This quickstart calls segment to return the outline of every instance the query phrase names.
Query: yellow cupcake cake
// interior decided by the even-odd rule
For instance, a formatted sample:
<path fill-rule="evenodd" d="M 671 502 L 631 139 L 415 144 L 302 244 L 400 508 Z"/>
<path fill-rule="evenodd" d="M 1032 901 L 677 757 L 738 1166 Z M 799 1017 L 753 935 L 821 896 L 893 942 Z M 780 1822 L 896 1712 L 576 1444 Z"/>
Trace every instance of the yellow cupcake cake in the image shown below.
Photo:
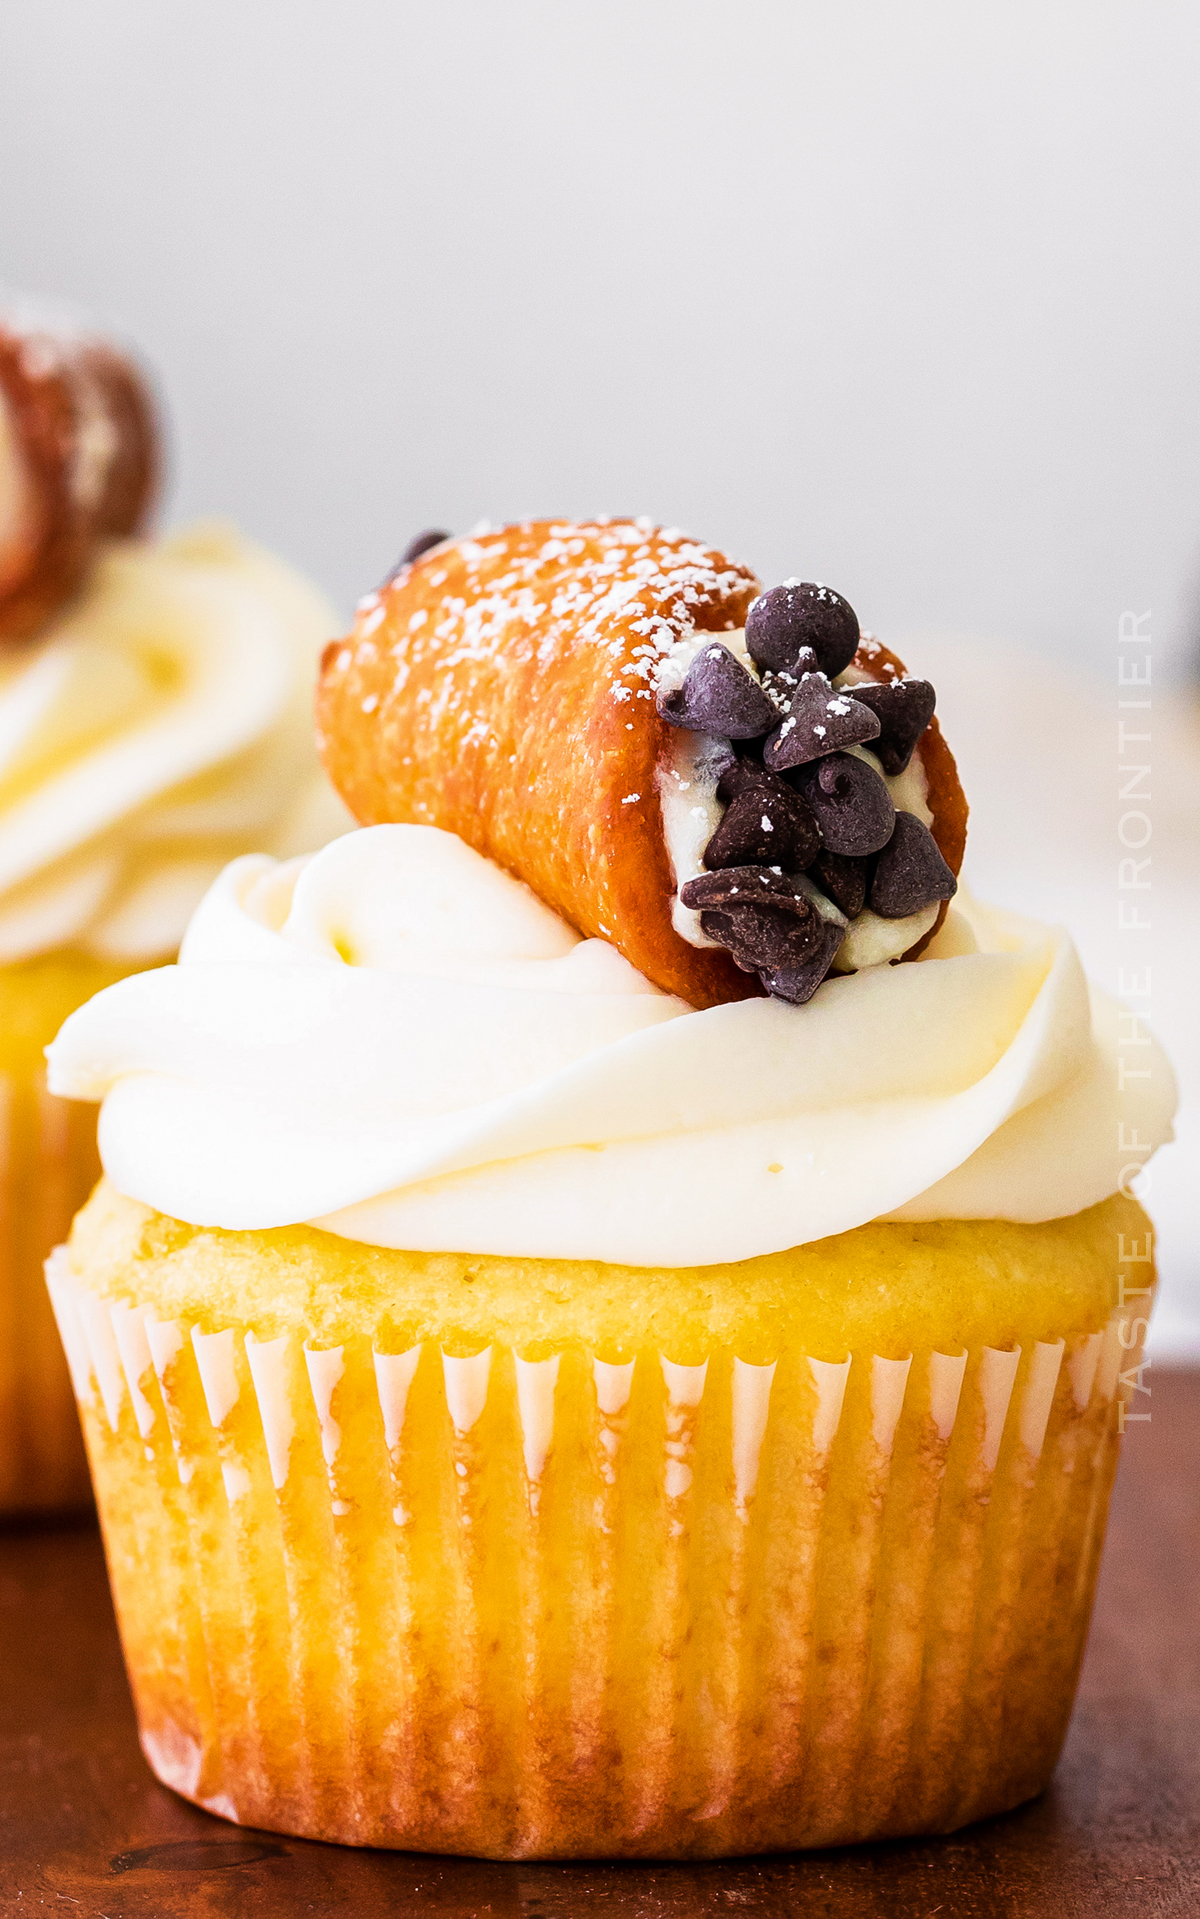
<path fill-rule="evenodd" d="M 1115 1191 L 1117 1117 L 1150 1148 L 1169 1136 L 1171 1077 L 1160 1055 L 1117 1114 L 1114 1007 L 1088 989 L 1066 934 L 954 900 L 962 801 L 921 684 L 883 670 L 828 588 L 757 590 L 743 568 L 641 523 L 595 522 L 425 543 L 327 657 L 319 720 L 330 765 L 368 825 L 307 860 L 237 859 L 190 923 L 178 964 L 114 984 L 70 1018 L 50 1053 L 55 1092 L 98 1101 L 105 1177 L 48 1272 L 82 1413 L 145 1753 L 162 1781 L 243 1824 L 352 1843 L 513 1857 L 699 1857 L 948 1830 L 1037 1793 L 1052 1772 L 1070 1711 L 1152 1264 L 1152 1229 L 1135 1199 Z"/>
<path fill-rule="evenodd" d="M 308 707 L 316 658 L 335 617 L 318 594 L 290 570 L 220 526 L 152 544 L 129 537 L 145 509 L 154 462 L 150 407 L 132 369 L 109 349 L 0 327 L 0 1099 L 4 1122 L 0 1182 L 0 1513 L 53 1508 L 87 1500 L 88 1482 L 74 1401 L 42 1281 L 42 1263 L 97 1180 L 94 1116 L 46 1092 L 43 1051 L 67 1015 L 109 982 L 174 956 L 192 909 L 230 857 L 253 846 L 311 850 L 342 826 L 341 810 L 314 761 Z"/>

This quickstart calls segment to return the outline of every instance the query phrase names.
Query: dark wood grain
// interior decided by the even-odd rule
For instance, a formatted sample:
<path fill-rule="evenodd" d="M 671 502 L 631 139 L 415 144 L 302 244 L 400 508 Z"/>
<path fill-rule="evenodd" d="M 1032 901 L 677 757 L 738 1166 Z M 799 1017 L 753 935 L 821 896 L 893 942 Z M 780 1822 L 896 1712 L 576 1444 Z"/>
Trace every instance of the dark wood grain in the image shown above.
<path fill-rule="evenodd" d="M 1200 1890 L 1200 1374 L 1154 1370 L 1151 1422 L 1129 1428 L 1081 1696 L 1064 1758 L 1050 1792 L 1030 1807 L 946 1840 L 700 1866 L 510 1865 L 351 1851 L 245 1832 L 198 1812 L 155 1784 L 139 1756 L 96 1534 L 89 1528 L 12 1531 L 0 1537 L 0 1913 L 72 1912 L 80 1919 L 165 1919 L 338 1913 L 540 1919 L 730 1915 L 739 1911 L 830 1919 L 1048 1919 L 1198 1919 Z"/>

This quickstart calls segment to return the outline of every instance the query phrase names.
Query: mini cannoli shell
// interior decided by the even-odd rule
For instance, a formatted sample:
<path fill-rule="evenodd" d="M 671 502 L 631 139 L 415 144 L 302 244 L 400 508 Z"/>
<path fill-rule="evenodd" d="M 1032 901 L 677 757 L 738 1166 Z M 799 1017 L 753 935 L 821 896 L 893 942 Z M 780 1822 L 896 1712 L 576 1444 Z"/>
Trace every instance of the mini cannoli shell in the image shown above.
<path fill-rule="evenodd" d="M 655 705 L 655 669 L 671 646 L 694 631 L 719 633 L 739 628 L 760 586 L 749 568 L 673 532 L 626 520 L 572 525 L 541 520 L 443 543 L 406 566 L 361 604 L 352 634 L 327 648 L 317 700 L 319 742 L 330 777 L 361 824 L 406 821 L 448 829 L 522 880 L 584 935 L 609 940 L 654 984 L 700 1008 L 757 995 L 763 988 L 722 950 L 689 945 L 672 926 L 673 880 L 663 834 L 656 774 L 671 736 Z M 951 757 L 934 725 L 923 748 L 939 845 L 955 871 L 961 862 L 966 810 Z M 874 678 L 902 670 L 892 654 L 866 641 L 859 663 Z"/>
<path fill-rule="evenodd" d="M 156 487 L 160 459 L 153 402 L 146 383 L 129 358 L 102 340 L 61 338 L 53 334 L 15 328 L 0 321 L 0 396 L 7 410 L 21 474 L 24 508 L 16 534 L 0 553 L 0 639 L 17 639 L 38 631 L 79 587 L 100 541 L 137 532 L 145 520 Z"/>

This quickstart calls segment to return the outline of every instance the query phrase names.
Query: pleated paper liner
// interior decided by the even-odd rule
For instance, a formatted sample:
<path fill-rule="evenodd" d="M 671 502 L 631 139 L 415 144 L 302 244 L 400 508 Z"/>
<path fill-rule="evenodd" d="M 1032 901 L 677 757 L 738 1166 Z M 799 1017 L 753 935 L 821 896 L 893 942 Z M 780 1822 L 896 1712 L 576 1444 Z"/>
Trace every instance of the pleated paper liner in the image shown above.
<path fill-rule="evenodd" d="M 44 1281 L 46 1253 L 63 1238 L 99 1176 L 95 1109 L 60 1100 L 47 1093 L 41 1068 L 26 1073 L 0 1072 L 0 1515 L 85 1507 L 92 1499 L 76 1403 Z"/>
<path fill-rule="evenodd" d="M 893 1360 L 857 1352 L 838 1365 L 793 1350 L 760 1367 L 719 1349 L 698 1367 L 646 1350 L 630 1365 L 605 1364 L 576 1347 L 534 1362 L 497 1346 L 465 1359 L 428 1344 L 387 1355 L 360 1341 L 314 1351 L 298 1332 L 260 1343 L 243 1325 L 207 1333 L 89 1293 L 57 1255 L 48 1276 L 85 1426 L 143 1747 L 160 1780 L 209 1809 L 252 1826 L 353 1843 L 506 1857 L 709 1856 L 947 1830 L 1019 1803 L 1046 1785 L 1065 1733 L 1085 1638 L 1115 1459 L 1129 1315 L 1072 1341 Z"/>
<path fill-rule="evenodd" d="M 63 948 L 23 961 L 0 964 L 0 1517 L 90 1506 L 91 1491 L 75 1400 L 44 1282 L 46 1256 L 68 1233 L 71 1221 L 99 1178 L 95 1108 L 58 1099 L 47 1092 L 43 1051 L 68 1015 L 93 994 L 132 969 Z"/>

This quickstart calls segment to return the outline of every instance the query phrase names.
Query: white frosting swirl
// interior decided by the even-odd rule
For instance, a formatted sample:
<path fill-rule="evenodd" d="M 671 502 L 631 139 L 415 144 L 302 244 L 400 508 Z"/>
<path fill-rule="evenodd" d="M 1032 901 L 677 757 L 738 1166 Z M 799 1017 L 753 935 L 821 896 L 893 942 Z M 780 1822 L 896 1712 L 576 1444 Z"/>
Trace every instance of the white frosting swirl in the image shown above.
<path fill-rule="evenodd" d="M 1066 934 L 958 904 L 922 961 L 829 979 L 803 1008 L 762 998 L 698 1012 L 652 987 L 603 941 L 581 939 L 517 882 L 438 829 L 384 825 L 348 835 L 308 861 L 243 857 L 224 873 L 193 918 L 178 965 L 119 982 L 70 1018 L 50 1051 L 50 1086 L 66 1096 L 104 1101 L 99 1134 L 106 1172 L 121 1191 L 191 1223 L 245 1230 L 307 1221 L 372 1245 L 677 1266 L 743 1259 L 846 1230 L 874 1218 L 1002 1217 L 1031 1221 L 1074 1213 L 1112 1192 L 1116 1165 L 1116 1006 L 1089 991 Z M 1158 1053 L 1143 1096 L 1122 1095 L 1121 1117 L 1155 1145 L 1170 1137 L 1171 1073 Z"/>
<path fill-rule="evenodd" d="M 278 561 L 222 526 L 208 526 L 160 543 L 115 542 L 102 554 L 83 594 L 36 639 L 0 652 L 0 964 L 71 944 L 118 962 L 142 963 L 174 953 L 196 903 L 233 855 L 258 845 L 286 853 L 316 847 L 352 823 L 318 770 L 312 743 L 311 694 L 319 648 L 337 628 L 337 616 L 315 589 Z"/>

